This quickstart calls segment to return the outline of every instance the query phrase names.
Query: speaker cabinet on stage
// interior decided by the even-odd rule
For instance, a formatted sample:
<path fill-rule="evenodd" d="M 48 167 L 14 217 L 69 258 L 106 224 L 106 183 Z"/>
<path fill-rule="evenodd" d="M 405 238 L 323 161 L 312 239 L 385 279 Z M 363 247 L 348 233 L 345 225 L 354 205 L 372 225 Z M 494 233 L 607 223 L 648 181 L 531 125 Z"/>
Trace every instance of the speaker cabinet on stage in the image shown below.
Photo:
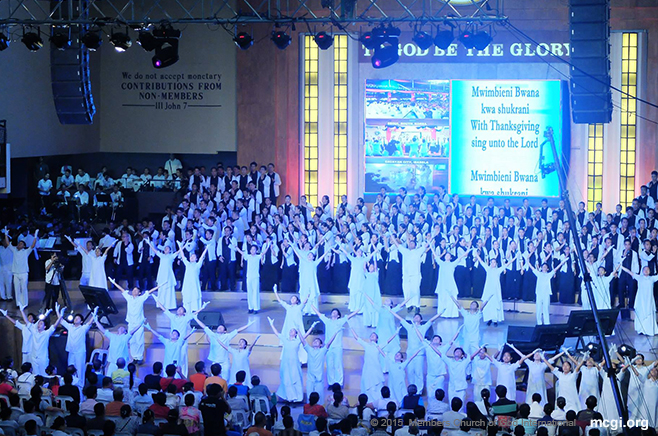
<path fill-rule="evenodd" d="M 610 46 L 609 42 L 610 30 L 609 26 L 610 8 L 609 0 L 570 0 L 570 46 L 571 78 L 570 85 L 571 105 L 573 121 L 578 124 L 609 123 L 612 117 L 612 106 L 610 68 Z"/>
<path fill-rule="evenodd" d="M 225 325 L 224 320 L 221 311 L 204 310 L 204 311 L 198 313 L 198 317 L 199 321 L 203 322 L 206 326 L 212 330 L 214 330 L 220 325 Z M 196 328 L 200 328 L 200 327 L 195 320 L 191 320 L 191 326 Z"/>
<path fill-rule="evenodd" d="M 50 364 L 56 368 L 56 373 L 61 375 L 65 374 L 68 364 L 68 354 L 66 351 L 67 331 L 58 329 L 51 337 L 48 345 Z"/>
<path fill-rule="evenodd" d="M 93 100 L 91 86 L 88 49 L 81 43 L 80 38 L 88 29 L 89 25 L 73 25 L 69 27 L 50 31 L 63 31 L 69 35 L 71 44 L 63 49 L 59 49 L 51 42 L 50 47 L 51 69 L 51 80 L 54 102 L 58 117 L 61 124 L 92 124 L 96 109 Z M 58 19 L 72 19 L 87 15 L 86 1 L 51 1 L 51 9 Z M 79 8 L 84 8 L 82 14 Z"/>
<path fill-rule="evenodd" d="M 303 315 L 303 324 L 306 331 L 310 328 L 313 323 L 317 321 L 318 323 L 311 332 L 311 334 L 316 335 L 324 334 L 324 323 L 321 322 L 319 317 L 314 314 L 309 315 Z M 287 332 L 281 332 L 282 334 L 287 335 Z M 300 332 L 303 334 L 306 332 Z M 328 340 L 331 338 L 325 338 Z"/>

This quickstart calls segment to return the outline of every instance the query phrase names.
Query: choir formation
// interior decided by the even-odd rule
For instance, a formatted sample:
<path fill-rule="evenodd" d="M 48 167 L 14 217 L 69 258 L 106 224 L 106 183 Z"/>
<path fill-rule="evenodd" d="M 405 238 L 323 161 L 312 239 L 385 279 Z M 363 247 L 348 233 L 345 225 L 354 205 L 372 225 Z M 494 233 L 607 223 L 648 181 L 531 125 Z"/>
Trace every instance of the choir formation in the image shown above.
<path fill-rule="evenodd" d="M 7 229 L 0 257 L 13 282 L 22 321 L 1 312 L 23 332 L 23 373 L 12 382 L 49 378 L 48 340 L 60 323 L 67 331 L 68 373 L 76 385 L 89 391 L 91 374 L 102 373 L 96 382 L 104 387 L 107 377 L 119 384 L 129 362 L 134 364 L 130 384 L 133 389 L 134 368 L 144 360 L 144 329 L 149 329 L 164 348 L 163 366 L 175 392 L 182 390 L 189 373 L 187 340 L 194 331 L 189 322 L 196 318 L 210 341 L 211 379 L 223 386 L 220 395 L 231 394 L 230 386 L 259 388 L 258 377 L 251 377 L 249 357 L 258 339 L 250 344 L 241 337 L 234 348 L 230 343 L 250 324 L 231 331 L 221 324 L 214 332 L 197 319 L 208 304 L 202 301 L 202 291 L 237 290 L 238 277 L 247 296 L 247 312 L 259 313 L 261 290 L 272 290 L 287 314 L 282 322 L 268 318 L 273 332 L 279 337 L 282 348 L 279 386 L 272 399 L 294 403 L 324 397 L 325 386 L 333 386 L 329 408 L 339 420 L 343 383 L 343 337 L 345 325 L 364 350 L 357 416 L 363 419 L 365 409 L 394 412 L 423 405 L 421 394 L 427 392 L 427 412 L 435 418 L 466 411 L 471 424 L 496 417 L 497 429 L 519 429 L 500 417 L 548 419 L 543 426 L 555 431 L 555 421 L 590 421 L 598 417 L 619 420 L 606 372 L 613 371 L 628 385 L 623 399 L 632 417 L 656 426 L 658 403 L 658 368 L 644 363 L 644 356 L 613 355 L 619 368 L 606 368 L 587 354 L 573 357 L 566 348 L 549 359 L 540 349 L 525 356 L 508 343 L 496 350 L 481 343 L 480 325 L 504 322 L 503 300 L 535 301 L 537 324 L 549 324 L 551 303 L 589 305 L 576 256 L 583 256 L 592 279 L 597 308 L 628 307 L 634 310 L 636 332 L 654 337 L 658 332 L 656 320 L 658 225 L 655 220 L 658 183 L 657 171 L 625 213 L 619 204 L 615 213 L 603 213 L 600 203 L 592 213 L 580 202 L 574 217 L 583 252 L 576 251 L 563 203 L 551 208 L 546 200 L 533 207 L 527 198 L 514 205 L 506 198 L 497 206 L 493 197 L 480 204 L 474 196 L 464 202 L 441 187 L 431 194 L 420 188 L 416 194 L 380 192 L 374 204 L 349 204 L 345 196 L 333 211 L 326 195 L 315 208 L 303 196 L 295 206 L 288 195 L 278 207 L 278 184 L 261 182 L 268 172 L 251 170 L 229 179 L 215 168 L 207 178 L 199 169 L 192 172 L 183 200 L 156 225 L 152 222 L 111 224 L 96 245 L 91 241 L 84 246 L 69 238 L 82 257 L 81 283 L 108 289 L 108 281 L 120 290 L 127 303 L 126 324 L 113 331 L 106 330 L 93 315 L 86 323 L 79 314 L 66 321 L 63 308 L 53 307 L 57 320 L 48 328 L 48 318 L 26 313 L 28 256 L 35 246 L 24 233 L 13 247 Z M 94 322 L 109 341 L 107 367 L 86 366 L 86 335 Z M 152 329 L 144 317 L 144 305 L 151 297 L 171 321 L 167 335 Z M 462 318 L 464 322 L 451 341 L 425 335 L 438 318 Z M 336 308 L 322 315 L 321 294 L 348 293 L 348 316 Z M 302 315 L 316 313 L 325 327 L 324 341 L 304 329 Z M 425 323 L 420 312 L 420 295 L 437 294 L 437 312 Z M 526 401 L 517 408 L 516 372 L 527 367 Z M 374 328 L 367 338 L 358 337 L 349 320 L 361 314 L 364 326 Z M 11 298 L 11 280 L 1 280 L 2 299 Z M 548 404 L 547 386 L 553 383 L 556 378 L 556 402 Z M 398 332 L 403 326 L 407 333 L 406 349 L 402 352 Z M 402 296 L 399 305 L 381 295 Z M 466 310 L 457 299 L 473 299 Z M 124 388 L 121 401 L 129 402 L 131 396 Z M 308 365 L 304 389 L 302 361 Z M 176 291 L 181 291 L 182 306 L 177 307 Z M 203 373 L 203 361 L 195 365 L 198 374 Z M 382 430 L 376 421 L 374 432 Z"/>

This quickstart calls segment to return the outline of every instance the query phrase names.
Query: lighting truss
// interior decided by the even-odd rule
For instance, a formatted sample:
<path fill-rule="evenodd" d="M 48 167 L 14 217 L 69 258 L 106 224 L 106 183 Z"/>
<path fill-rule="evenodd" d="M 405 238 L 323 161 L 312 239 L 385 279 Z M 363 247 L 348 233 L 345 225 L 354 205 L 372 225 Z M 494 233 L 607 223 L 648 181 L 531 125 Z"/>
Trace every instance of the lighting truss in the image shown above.
<path fill-rule="evenodd" d="M 182 24 L 231 25 L 267 23 L 281 25 L 304 23 L 333 26 L 344 31 L 359 31 L 353 25 L 374 25 L 384 23 L 476 23 L 487 24 L 507 21 L 502 8 L 504 0 L 64 0 L 48 2 L 41 0 L 0 0 L 0 26 L 78 25 L 127 26 L 136 27 L 165 22 Z M 69 18 L 77 15 L 68 12 L 76 9 L 82 11 L 76 18 Z"/>

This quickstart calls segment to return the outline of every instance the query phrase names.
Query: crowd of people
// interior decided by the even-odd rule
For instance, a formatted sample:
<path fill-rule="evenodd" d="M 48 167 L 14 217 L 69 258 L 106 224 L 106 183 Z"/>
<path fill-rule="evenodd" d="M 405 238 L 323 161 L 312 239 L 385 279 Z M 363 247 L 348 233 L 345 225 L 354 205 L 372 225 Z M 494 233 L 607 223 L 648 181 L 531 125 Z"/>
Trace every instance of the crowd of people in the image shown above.
<path fill-rule="evenodd" d="M 131 397 L 152 397 L 154 405 L 148 407 L 178 426 L 187 407 L 198 407 L 207 436 L 227 433 L 222 417 L 231 410 L 231 399 L 246 395 L 249 389 L 270 393 L 249 370 L 249 357 L 254 346 L 241 337 L 235 349 L 230 343 L 245 326 L 230 332 L 222 324 L 214 332 L 197 319 L 205 306 L 201 291 L 238 290 L 238 283 L 247 294 L 247 312 L 259 313 L 261 290 L 272 290 L 286 313 L 280 332 L 274 319 L 269 324 L 282 343 L 280 384 L 269 400 L 297 403 L 307 398 L 315 411 L 327 385 L 334 386 L 326 408 L 330 426 L 323 428 L 318 416 L 318 432 L 334 429 L 356 431 L 370 411 L 392 419 L 398 409 L 414 411 L 399 421 L 374 420 L 365 431 L 417 434 L 410 423 L 429 415 L 444 423 L 422 429 L 434 433 L 458 416 L 461 423 L 448 431 L 466 431 L 486 422 L 483 428 L 512 431 L 517 435 L 556 431 L 555 421 L 564 421 L 559 434 L 577 435 L 600 415 L 609 420 L 619 419 L 607 374 L 612 371 L 629 380 L 625 401 L 632 418 L 656 424 L 658 401 L 658 368 L 644 363 L 644 356 L 615 356 L 619 368 L 605 368 L 588 355 L 573 357 L 565 349 L 548 359 L 540 349 L 524 356 L 509 343 L 492 353 L 481 341 L 481 325 L 504 322 L 503 300 L 536 302 L 537 324 L 549 324 L 551 303 L 589 305 L 576 256 L 585 258 L 597 308 L 624 307 L 634 308 L 636 332 L 652 336 L 657 333 L 655 297 L 657 240 L 656 209 L 658 171 L 624 212 L 619 204 L 615 213 L 605 214 L 600 204 L 590 213 L 581 202 L 575 212 L 576 237 L 572 235 L 563 202 L 552 208 L 545 199 L 534 208 L 526 198 L 513 207 L 509 198 L 496 207 L 493 197 L 480 204 L 474 196 L 464 203 L 441 187 L 431 193 L 381 192 L 370 206 L 360 198 L 352 205 L 344 196 L 334 209 L 326 195 L 313 207 L 303 195 L 296 206 L 289 195 L 279 199 L 280 176 L 270 168 L 253 163 L 230 177 L 221 167 L 213 167 L 209 177 L 199 168 L 192 169 L 181 203 L 168 209 L 160 222 L 110 222 L 98 241 L 68 239 L 82 257 L 81 283 L 103 288 L 115 286 L 127 301 L 126 325 L 109 332 L 94 317 L 69 316 L 57 304 L 57 284 L 47 280 L 52 289 L 47 301 L 57 320 L 48 328 L 49 315 L 26 314 L 28 259 L 38 238 L 38 231 L 7 231 L 0 252 L 0 269 L 14 280 L 0 279 L 2 299 L 12 299 L 12 281 L 22 320 L 2 313 L 22 331 L 23 363 L 20 376 L 6 367 L 8 386 L 27 381 L 34 411 L 53 412 L 41 398 L 59 384 L 46 352 L 49 338 L 60 323 L 68 332 L 68 384 L 82 389 L 80 408 L 91 398 L 95 414 L 95 387 L 123 405 L 136 409 Z M 356 425 L 339 387 L 343 385 L 343 331 L 346 324 L 364 352 Z M 164 346 L 164 361 L 154 364 L 154 377 L 165 369 L 165 385 L 143 385 L 158 390 L 156 395 L 143 394 L 134 372 L 144 359 L 144 329 L 149 329 Z M 210 341 L 211 376 L 205 379 L 205 362 L 198 362 L 188 382 L 187 339 L 193 332 L 189 323 L 195 317 Z M 109 340 L 107 366 L 96 360 L 86 366 L 86 334 L 94 323 Z M 171 321 L 168 336 L 150 328 L 143 311 L 150 296 Z M 449 343 L 439 335 L 425 339 L 428 329 L 439 318 L 463 318 L 463 325 Z M 321 314 L 321 294 L 348 293 L 348 315 L 333 307 L 327 315 Z M 309 345 L 301 316 L 316 312 L 325 326 L 325 340 L 315 336 Z M 522 364 L 529 371 L 525 402 L 517 406 L 516 372 Z M 437 312 L 423 324 L 420 296 L 437 294 Z M 359 337 L 349 322 L 361 314 L 364 326 L 374 329 L 367 339 Z M 558 380 L 555 404 L 548 402 L 546 370 Z M 407 330 L 406 352 L 401 349 L 397 321 Z M 201 405 L 212 399 L 212 422 L 210 427 Z M 307 382 L 304 390 L 301 349 L 307 352 Z M 293 429 L 292 418 L 281 411 L 284 432 Z M 381 294 L 403 297 L 398 306 Z M 181 289 L 182 307 L 176 305 L 176 290 Z M 421 403 L 421 393 L 427 392 L 427 408 Z M 459 299 L 473 299 L 466 310 Z M 201 385 L 192 380 L 197 374 L 205 380 Z M 278 291 L 291 295 L 285 302 Z M 196 391 L 194 398 L 179 393 Z"/>

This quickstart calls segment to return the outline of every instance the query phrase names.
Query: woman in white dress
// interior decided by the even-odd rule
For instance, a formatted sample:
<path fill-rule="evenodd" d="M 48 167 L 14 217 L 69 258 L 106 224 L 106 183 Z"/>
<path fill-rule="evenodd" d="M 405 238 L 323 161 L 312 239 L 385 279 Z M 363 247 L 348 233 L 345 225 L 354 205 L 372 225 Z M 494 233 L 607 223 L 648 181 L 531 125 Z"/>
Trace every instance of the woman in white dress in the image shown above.
<path fill-rule="evenodd" d="M 492 381 L 491 368 L 494 361 L 492 357 L 488 353 L 486 347 L 482 346 L 474 353 L 470 356 L 471 366 L 471 372 L 473 388 L 473 397 L 476 402 L 482 401 L 482 397 L 481 393 L 485 388 L 491 392 L 493 383 Z"/>
<path fill-rule="evenodd" d="M 236 384 L 236 374 L 241 371 L 245 371 L 245 385 L 251 386 L 250 379 L 251 381 L 250 363 L 249 359 L 252 351 L 261 335 L 258 335 L 250 346 L 245 338 L 240 338 L 238 342 L 238 348 L 234 348 L 218 340 L 218 344 L 229 352 L 232 357 L 230 376 L 228 382 L 230 384 Z"/>
<path fill-rule="evenodd" d="M 397 331 L 395 317 L 393 314 L 398 312 L 403 308 L 407 301 L 406 300 L 395 307 L 392 299 L 386 298 L 383 304 L 378 300 L 371 299 L 366 293 L 364 296 L 371 305 L 377 308 L 377 322 L 375 331 L 380 338 L 386 338 L 390 337 Z M 400 350 L 400 340 L 397 335 L 390 343 L 380 345 L 383 351 L 387 356 Z M 388 366 L 389 360 L 382 357 L 379 359 L 385 374 L 388 372 Z"/>
<path fill-rule="evenodd" d="M 651 367 L 643 386 L 643 396 L 646 407 L 646 414 L 642 414 L 642 419 L 647 419 L 649 428 L 658 428 L 658 368 L 656 368 L 658 361 L 655 361 Z M 635 371 L 634 367 L 632 371 Z"/>
<path fill-rule="evenodd" d="M 504 321 L 502 294 L 500 276 L 508 265 L 504 262 L 499 268 L 497 259 L 491 256 L 489 265 L 487 265 L 480 259 L 478 254 L 477 258 L 485 270 L 486 276 L 482 299 L 488 303 L 483 309 L 483 319 L 489 326 L 493 322 L 496 327 L 499 322 Z M 510 260 L 515 262 L 515 259 Z"/>
<path fill-rule="evenodd" d="M 203 264 L 204 259 L 207 253 L 208 247 L 207 244 L 198 260 L 195 253 L 191 253 L 188 261 L 182 252 L 183 251 L 179 251 L 179 257 L 185 265 L 185 270 L 183 282 L 181 290 L 183 302 L 183 307 L 189 312 L 198 311 L 202 304 L 202 298 L 200 282 L 200 270 Z"/>
<path fill-rule="evenodd" d="M 32 336 L 35 322 L 37 319 L 36 315 L 32 313 L 25 314 L 24 308 L 20 306 L 19 310 L 22 316 L 24 323 L 14 319 L 9 316 L 6 309 L 0 309 L 0 313 L 13 323 L 15 327 L 21 330 L 22 338 L 22 363 L 31 362 L 32 342 Z M 52 310 L 50 309 L 44 314 L 44 318 L 48 318 Z"/>
<path fill-rule="evenodd" d="M 299 331 L 303 331 L 303 310 L 309 298 L 309 295 L 302 303 L 297 295 L 292 295 L 290 298 L 289 303 L 284 302 L 279 296 L 276 285 L 274 285 L 273 290 L 277 300 L 286 311 L 282 331 L 289 331 L 292 329 Z"/>
<path fill-rule="evenodd" d="M 107 277 L 105 269 L 105 262 L 109 251 L 116 243 L 116 239 L 115 241 L 102 252 L 100 248 L 96 247 L 93 253 L 89 253 L 90 271 L 89 286 L 108 290 L 107 281 Z"/>
<path fill-rule="evenodd" d="M 86 365 L 86 344 L 87 334 L 98 311 L 98 306 L 93 310 L 93 316 L 90 316 L 87 322 L 83 323 L 83 317 L 80 313 L 75 315 L 71 324 L 64 319 L 64 308 L 62 308 L 60 315 L 62 319 L 61 324 L 67 331 L 66 351 L 68 352 L 68 365 L 73 365 L 79 374 L 84 373 Z M 84 385 L 84 377 L 79 377 L 78 380 L 80 386 Z"/>
<path fill-rule="evenodd" d="M 532 352 L 522 357 L 519 362 L 519 366 L 525 363 L 528 368 L 528 378 L 526 392 L 525 403 L 532 404 L 532 395 L 536 393 L 542 396 L 540 404 L 543 407 L 547 402 L 547 394 L 545 374 L 548 367 L 542 360 L 542 350 L 537 349 Z M 529 360 L 531 356 L 533 360 Z"/>
<path fill-rule="evenodd" d="M 507 390 L 507 399 L 516 402 L 516 371 L 520 366 L 520 362 L 512 363 L 512 354 L 508 351 L 503 352 L 503 346 L 494 357 L 501 356 L 501 360 L 494 360 L 494 365 L 497 369 L 497 377 L 496 384 L 499 385 L 505 386 Z M 510 346 L 520 357 L 524 357 L 515 347 L 509 344 L 504 344 Z"/>
<path fill-rule="evenodd" d="M 128 324 L 128 331 L 136 330 L 130 341 L 130 354 L 132 359 L 139 362 L 144 360 L 144 327 L 143 325 L 146 320 L 144 314 L 144 304 L 151 294 L 156 291 L 158 287 L 152 289 L 141 294 L 139 288 L 136 287 L 130 292 L 119 286 L 114 279 L 109 278 L 110 282 L 116 286 L 120 291 L 127 303 L 127 310 L 125 319 Z"/>
<path fill-rule="evenodd" d="M 577 412 L 580 408 L 580 399 L 578 395 L 576 382 L 579 374 L 573 371 L 573 364 L 577 364 L 571 355 L 566 350 L 551 358 L 552 362 L 556 360 L 561 356 L 566 355 L 569 360 L 565 360 L 562 364 L 562 372 L 557 368 L 553 366 L 550 360 L 546 360 L 542 355 L 542 359 L 552 373 L 555 375 L 559 382 L 556 397 L 563 397 L 566 401 L 565 411 L 573 410 Z"/>
<path fill-rule="evenodd" d="M 214 332 L 195 315 L 194 319 L 197 323 L 204 331 L 210 343 L 209 348 L 208 356 L 207 360 L 213 363 L 217 363 L 221 365 L 221 374 L 224 379 L 229 379 L 231 365 L 229 356 L 229 352 L 227 348 L 220 345 L 220 342 L 225 345 L 229 345 L 231 340 L 239 333 L 245 330 L 256 321 L 251 319 L 246 325 L 228 332 L 225 325 L 219 324 Z"/>
<path fill-rule="evenodd" d="M 435 248 L 434 239 L 432 239 L 431 248 L 433 252 L 435 260 L 439 268 L 439 274 L 437 284 L 435 290 L 435 294 L 437 294 L 437 313 L 446 318 L 455 318 L 459 317 L 459 310 L 451 303 L 451 299 L 458 297 L 458 290 L 455 278 L 455 270 L 463 258 L 467 256 L 471 249 L 466 250 L 461 256 L 453 260 L 450 252 L 446 251 L 440 256 Z"/>
<path fill-rule="evenodd" d="M 603 379 L 602 390 L 598 407 L 599 412 L 602 414 L 603 418 L 609 421 L 615 420 L 619 420 L 619 416 L 610 380 L 607 373 L 605 362 L 604 359 L 600 364 L 601 369 L 600 371 L 600 375 Z M 617 382 L 621 383 L 623 372 L 616 373 Z"/>
<path fill-rule="evenodd" d="M 157 300 L 168 310 L 176 309 L 176 295 L 175 291 L 176 285 L 176 278 L 173 269 L 173 264 L 175 260 L 180 254 L 183 249 L 182 244 L 177 252 L 171 254 L 171 247 L 165 244 L 163 252 L 156 248 L 149 239 L 145 239 L 153 251 L 153 252 L 159 259 L 159 265 L 155 283 L 160 287 L 157 296 Z"/>
<path fill-rule="evenodd" d="M 346 256 L 350 263 L 351 267 L 348 285 L 349 295 L 348 311 L 357 311 L 361 313 L 363 309 L 364 298 L 363 297 L 363 290 L 366 276 L 365 273 L 365 265 L 373 254 L 364 255 L 361 247 L 357 248 L 354 256 L 350 254 L 341 246 L 340 251 Z M 334 249 L 335 253 L 339 253 L 339 250 Z"/>
<path fill-rule="evenodd" d="M 644 383 L 651 368 L 645 364 L 644 355 L 638 353 L 631 362 L 631 365 L 623 365 L 620 372 L 623 373 L 631 367 L 633 370 L 629 372 L 630 379 L 628 383 L 627 400 L 627 405 L 630 419 L 638 419 L 645 414 L 644 392 L 643 391 Z"/>
<path fill-rule="evenodd" d="M 317 276 L 317 267 L 322 261 L 330 259 L 331 253 L 327 252 L 325 256 L 316 258 L 316 254 L 312 251 L 299 250 L 295 245 L 291 245 L 299 260 L 299 266 L 298 270 L 299 276 L 299 290 L 300 298 L 304 301 L 302 308 L 304 314 L 312 313 L 311 306 L 318 307 L 320 294 L 319 286 Z"/>
<path fill-rule="evenodd" d="M 384 374 L 378 356 L 384 354 L 378 344 L 378 337 L 376 333 L 371 333 L 368 342 L 359 337 L 351 327 L 350 329 L 355 340 L 364 348 L 364 357 L 361 376 L 361 392 L 366 394 L 371 401 L 375 404 L 381 397 L 381 389 L 384 384 Z"/>
<path fill-rule="evenodd" d="M 299 349 L 302 344 L 298 336 L 299 332 L 294 328 L 288 331 L 288 335 L 279 332 L 274 325 L 274 319 L 267 317 L 273 332 L 279 338 L 283 345 L 283 350 L 280 365 L 280 384 L 276 394 L 285 401 L 292 402 L 299 402 L 303 400 L 304 394 L 301 363 L 299 359 Z"/>
<path fill-rule="evenodd" d="M 654 336 L 658 334 L 658 325 L 656 319 L 656 305 L 653 292 L 654 283 L 658 282 L 658 275 L 650 275 L 650 268 L 647 266 L 642 269 L 642 274 L 637 274 L 622 265 L 622 269 L 633 277 L 637 282 L 637 293 L 634 307 L 635 309 L 635 316 L 634 325 L 636 332 L 641 335 Z"/>
<path fill-rule="evenodd" d="M 248 307 L 248 313 L 258 313 L 260 310 L 260 269 L 265 260 L 265 256 L 269 245 L 265 243 L 260 254 L 257 251 L 257 245 L 251 245 L 249 249 L 249 253 L 246 253 L 242 250 L 236 247 L 236 251 L 242 255 L 243 262 L 247 264 L 245 271 L 246 276 L 244 282 L 246 283 L 246 287 Z"/>
<path fill-rule="evenodd" d="M 165 316 L 169 319 L 170 325 L 170 335 L 175 331 L 179 332 L 179 336 L 186 337 L 191 328 L 190 323 L 192 319 L 209 304 L 209 302 L 204 302 L 200 309 L 196 312 L 188 313 L 183 306 L 178 307 L 175 314 L 166 309 L 162 303 L 154 296 L 153 297 L 157 306 L 162 310 Z M 183 376 L 188 377 L 188 344 L 185 340 L 181 350 L 179 364 Z"/>
<path fill-rule="evenodd" d="M 581 411 L 587 408 L 586 403 L 586 399 L 591 396 L 594 396 L 598 401 L 600 397 L 599 384 L 599 376 L 600 368 L 593 359 L 587 353 L 577 366 L 575 371 L 576 373 L 580 372 L 581 378 L 579 390 L 579 394 L 581 402 Z"/>
<path fill-rule="evenodd" d="M 364 296 L 363 305 L 363 322 L 366 327 L 377 327 L 378 324 L 379 310 L 381 306 L 381 295 L 379 283 L 379 273 L 376 261 L 364 263 L 365 273 L 365 281 L 362 295 Z"/>
<path fill-rule="evenodd" d="M 323 314 L 314 306 L 312 306 L 313 311 L 316 313 L 325 327 L 325 338 L 330 337 L 335 337 L 331 344 L 327 344 L 327 353 L 326 357 L 327 369 L 327 384 L 331 386 L 337 383 L 343 387 L 344 370 L 343 372 L 343 329 L 345 324 L 352 318 L 359 313 L 356 311 L 343 318 L 339 309 L 335 308 L 331 310 L 329 318 Z"/>
<path fill-rule="evenodd" d="M 419 349 L 406 360 L 402 352 L 398 351 L 391 355 L 387 355 L 389 372 L 387 385 L 390 389 L 391 397 L 399 407 L 402 403 L 403 398 L 407 395 L 406 370 L 407 365 L 422 351 Z"/>
<path fill-rule="evenodd" d="M 164 346 L 165 350 L 163 362 L 165 368 L 169 365 L 174 365 L 179 369 L 181 366 L 181 355 L 183 347 L 189 338 L 197 329 L 192 328 L 186 336 L 181 337 L 180 332 L 176 330 L 172 330 L 169 339 L 155 331 L 147 322 L 144 327 L 149 330 Z"/>
<path fill-rule="evenodd" d="M 69 236 L 65 234 L 65 237 L 74 247 L 80 254 L 82 259 L 82 268 L 80 280 L 80 285 L 89 286 L 91 273 L 91 256 L 90 252 L 94 251 L 93 243 L 90 239 L 86 243 L 86 249 L 78 244 Z"/>

